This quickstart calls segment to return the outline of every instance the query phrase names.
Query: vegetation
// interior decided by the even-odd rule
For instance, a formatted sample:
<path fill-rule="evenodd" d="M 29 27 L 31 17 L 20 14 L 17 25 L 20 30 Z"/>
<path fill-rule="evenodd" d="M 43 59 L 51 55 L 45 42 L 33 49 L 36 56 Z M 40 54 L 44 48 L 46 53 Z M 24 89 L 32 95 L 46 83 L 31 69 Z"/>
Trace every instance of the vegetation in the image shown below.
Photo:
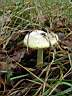
<path fill-rule="evenodd" d="M 0 96 L 71 96 L 72 94 L 72 47 L 72 2 L 69 1 L 71 0 L 0 0 Z M 43 30 L 47 32 L 47 31 L 56 33 L 58 35 L 60 40 L 59 41 L 57 45 L 53 46 L 49 47 L 51 48 L 44 49 L 44 64 L 43 68 L 37 68 L 36 65 L 36 56 L 37 51 L 30 48 L 26 48 L 23 43 L 23 40 L 26 34 L 31 32 L 31 31 L 35 29 L 39 29 Z"/>

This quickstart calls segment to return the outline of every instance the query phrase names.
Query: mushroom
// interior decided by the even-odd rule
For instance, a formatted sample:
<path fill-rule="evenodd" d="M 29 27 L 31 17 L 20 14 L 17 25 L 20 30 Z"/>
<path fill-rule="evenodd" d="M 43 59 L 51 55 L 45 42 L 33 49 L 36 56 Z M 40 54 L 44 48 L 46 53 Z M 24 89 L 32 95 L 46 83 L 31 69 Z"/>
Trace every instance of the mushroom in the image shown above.
<path fill-rule="evenodd" d="M 30 48 L 37 49 L 38 50 L 37 53 L 37 67 L 43 67 L 43 49 L 46 48 L 50 47 L 57 43 L 58 39 L 58 36 L 54 33 L 52 32 L 48 33 L 41 30 L 35 30 L 30 33 L 28 35 L 27 33 L 24 39 L 24 45 Z"/>

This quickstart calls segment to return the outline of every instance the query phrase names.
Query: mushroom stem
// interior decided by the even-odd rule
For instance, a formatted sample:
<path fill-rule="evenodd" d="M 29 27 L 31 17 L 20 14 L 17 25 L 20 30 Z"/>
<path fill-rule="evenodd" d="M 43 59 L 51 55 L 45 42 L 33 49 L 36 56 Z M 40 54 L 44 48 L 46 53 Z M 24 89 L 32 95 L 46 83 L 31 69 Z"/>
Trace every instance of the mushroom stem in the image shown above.
<path fill-rule="evenodd" d="M 35 66 L 40 67 L 42 68 L 43 66 L 43 49 L 38 49 L 37 56 L 37 65 Z"/>

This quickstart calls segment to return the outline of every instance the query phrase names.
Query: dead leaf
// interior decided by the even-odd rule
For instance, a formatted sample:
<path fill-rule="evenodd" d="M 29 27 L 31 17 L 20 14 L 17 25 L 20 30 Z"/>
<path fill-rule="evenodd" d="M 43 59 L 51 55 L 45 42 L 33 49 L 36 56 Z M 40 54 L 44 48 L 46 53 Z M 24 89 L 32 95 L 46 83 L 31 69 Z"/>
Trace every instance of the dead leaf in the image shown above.
<path fill-rule="evenodd" d="M 18 50 L 14 50 L 14 51 L 10 56 L 10 58 L 15 60 L 16 62 L 20 62 L 21 61 L 21 57 L 22 59 L 25 53 L 25 50 L 24 49 L 20 49 Z"/>
<path fill-rule="evenodd" d="M 62 40 L 61 43 L 62 48 L 67 49 L 68 49 L 72 50 L 72 34 L 69 35 Z"/>

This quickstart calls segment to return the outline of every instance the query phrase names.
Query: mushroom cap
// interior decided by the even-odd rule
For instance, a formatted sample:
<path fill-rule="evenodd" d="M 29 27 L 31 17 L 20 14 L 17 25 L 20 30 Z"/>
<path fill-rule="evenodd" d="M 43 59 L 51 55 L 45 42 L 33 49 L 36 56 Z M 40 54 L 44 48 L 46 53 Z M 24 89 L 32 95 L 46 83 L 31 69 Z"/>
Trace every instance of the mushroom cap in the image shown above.
<path fill-rule="evenodd" d="M 57 44 L 58 38 L 58 36 L 54 33 L 50 32 L 52 33 L 47 33 L 41 30 L 35 30 L 30 33 L 26 34 L 25 38 L 24 39 L 24 45 L 28 47 L 36 49 L 43 48 L 47 48 L 53 46 L 56 42 Z"/>

